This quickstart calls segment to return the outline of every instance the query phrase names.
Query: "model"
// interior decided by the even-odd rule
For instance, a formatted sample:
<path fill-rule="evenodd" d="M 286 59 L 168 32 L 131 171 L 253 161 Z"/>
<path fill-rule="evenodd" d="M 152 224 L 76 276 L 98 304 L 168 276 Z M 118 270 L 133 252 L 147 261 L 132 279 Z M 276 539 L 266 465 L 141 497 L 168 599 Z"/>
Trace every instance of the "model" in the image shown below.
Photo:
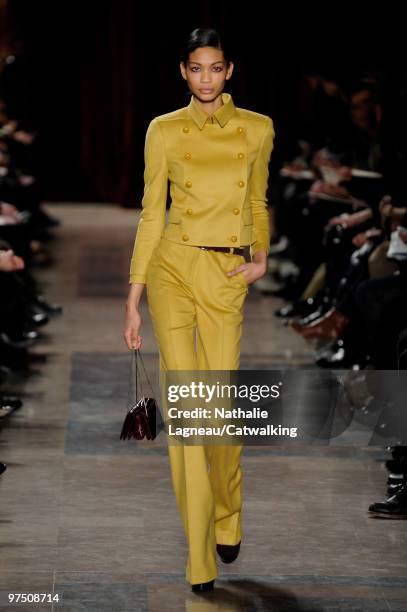
<path fill-rule="evenodd" d="M 235 370 L 239 368 L 243 308 L 249 285 L 266 274 L 270 235 L 266 193 L 274 135 L 273 122 L 268 116 L 235 106 L 230 94 L 224 92 L 225 83 L 231 78 L 234 66 L 216 31 L 212 29 L 196 29 L 189 36 L 179 69 L 192 94 L 188 106 L 154 118 L 148 127 L 145 146 L 144 196 L 130 266 L 130 289 L 126 304 L 124 338 L 129 349 L 141 348 L 139 301 L 146 285 L 149 311 L 158 345 L 161 370 Z M 186 577 L 194 592 L 212 590 L 218 574 L 216 552 L 226 564 L 237 558 L 241 540 L 241 496 L 242 474 L 240 464 L 241 446 L 206 446 L 168 445 L 173 485 L 189 548 Z M 169 180 L 171 203 L 166 225 L 166 205 Z"/>

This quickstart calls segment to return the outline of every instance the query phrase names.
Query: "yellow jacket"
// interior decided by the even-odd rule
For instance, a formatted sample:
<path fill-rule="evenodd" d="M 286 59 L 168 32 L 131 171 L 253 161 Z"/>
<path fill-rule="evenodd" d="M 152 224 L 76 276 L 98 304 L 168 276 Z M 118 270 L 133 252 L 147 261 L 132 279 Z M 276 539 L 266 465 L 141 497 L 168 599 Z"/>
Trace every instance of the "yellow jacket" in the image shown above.
<path fill-rule="evenodd" d="M 193 95 L 188 106 L 156 117 L 150 123 L 146 134 L 145 149 L 144 192 L 141 211 L 130 266 L 129 283 L 145 283 L 146 271 L 151 257 L 162 236 L 170 240 L 188 245 L 226 246 L 231 247 L 250 245 L 251 257 L 258 250 L 269 252 L 270 235 L 266 193 L 268 184 L 269 162 L 273 146 L 274 132 L 271 117 L 235 106 L 230 94 L 222 93 L 223 105 L 211 116 L 202 110 Z M 168 179 L 170 183 L 171 202 L 166 225 L 166 210 Z"/>

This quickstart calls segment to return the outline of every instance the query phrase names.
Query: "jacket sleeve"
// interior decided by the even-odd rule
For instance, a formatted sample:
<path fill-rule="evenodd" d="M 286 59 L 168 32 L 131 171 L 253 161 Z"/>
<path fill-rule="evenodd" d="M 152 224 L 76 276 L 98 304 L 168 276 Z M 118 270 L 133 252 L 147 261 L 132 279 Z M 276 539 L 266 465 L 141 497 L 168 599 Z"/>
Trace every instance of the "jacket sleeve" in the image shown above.
<path fill-rule="evenodd" d="M 164 144 L 160 126 L 158 120 L 154 119 L 149 124 L 146 134 L 144 154 L 145 165 L 144 174 L 144 190 L 142 202 L 142 206 L 130 264 L 129 283 L 145 283 L 147 268 L 154 249 L 158 244 L 165 225 L 165 219 L 168 184 L 168 168 Z"/>
<path fill-rule="evenodd" d="M 252 243 L 250 251 L 252 257 L 256 251 L 263 250 L 268 254 L 270 247 L 270 233 L 269 218 L 267 202 L 267 195 L 269 172 L 269 165 L 275 133 L 272 119 L 267 116 L 266 125 L 256 159 L 253 165 L 249 186 L 251 207 L 253 218 L 254 243 Z"/>

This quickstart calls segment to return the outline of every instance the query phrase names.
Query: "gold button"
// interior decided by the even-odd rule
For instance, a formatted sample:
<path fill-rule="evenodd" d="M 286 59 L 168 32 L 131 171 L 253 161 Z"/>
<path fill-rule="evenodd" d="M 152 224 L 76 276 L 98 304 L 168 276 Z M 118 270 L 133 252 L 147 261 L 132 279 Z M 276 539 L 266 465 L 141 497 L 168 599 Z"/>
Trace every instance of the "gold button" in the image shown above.
<path fill-rule="evenodd" d="M 237 130 L 238 133 L 243 133 L 244 130 L 243 127 L 238 127 Z"/>
<path fill-rule="evenodd" d="M 189 132 L 189 128 L 186 126 L 183 127 L 183 132 L 186 133 L 188 133 Z"/>
<path fill-rule="evenodd" d="M 240 186 L 238 187 L 244 187 L 245 184 L 244 181 L 240 180 L 242 181 L 239 181 L 238 185 Z"/>
<path fill-rule="evenodd" d="M 232 242 L 236 242 L 237 241 L 237 237 L 238 236 L 232 235 L 230 239 L 231 239 Z"/>
<path fill-rule="evenodd" d="M 190 208 L 187 209 L 187 214 L 190 215 L 192 215 L 193 214 L 193 210 Z"/>
<path fill-rule="evenodd" d="M 244 154 L 240 152 L 238 154 L 238 158 L 241 159 L 245 158 L 244 157 Z"/>
<path fill-rule="evenodd" d="M 185 183 L 186 187 L 190 188 L 192 186 L 192 182 L 190 181 L 186 181 Z"/>
<path fill-rule="evenodd" d="M 188 160 L 191 159 L 191 154 L 189 153 L 185 153 L 184 157 Z"/>
<path fill-rule="evenodd" d="M 185 234 L 182 236 L 182 240 L 184 241 L 188 241 L 189 240 L 189 236 Z"/>
<path fill-rule="evenodd" d="M 240 211 L 238 208 L 234 208 L 233 210 L 233 214 L 238 215 Z"/>

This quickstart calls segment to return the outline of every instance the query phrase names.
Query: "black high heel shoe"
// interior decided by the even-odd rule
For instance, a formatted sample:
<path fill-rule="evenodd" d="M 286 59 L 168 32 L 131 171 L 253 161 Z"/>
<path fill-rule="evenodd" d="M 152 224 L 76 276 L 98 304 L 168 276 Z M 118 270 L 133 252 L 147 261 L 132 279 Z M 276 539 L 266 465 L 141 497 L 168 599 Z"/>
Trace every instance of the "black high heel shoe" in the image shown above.
<path fill-rule="evenodd" d="M 207 592 L 212 591 L 214 588 L 214 584 L 215 580 L 214 579 L 210 581 L 203 583 L 192 584 L 191 589 L 194 593 Z"/>
<path fill-rule="evenodd" d="M 216 549 L 222 561 L 227 564 L 231 563 L 236 560 L 239 554 L 241 541 L 237 545 L 223 545 L 217 544 Z"/>

